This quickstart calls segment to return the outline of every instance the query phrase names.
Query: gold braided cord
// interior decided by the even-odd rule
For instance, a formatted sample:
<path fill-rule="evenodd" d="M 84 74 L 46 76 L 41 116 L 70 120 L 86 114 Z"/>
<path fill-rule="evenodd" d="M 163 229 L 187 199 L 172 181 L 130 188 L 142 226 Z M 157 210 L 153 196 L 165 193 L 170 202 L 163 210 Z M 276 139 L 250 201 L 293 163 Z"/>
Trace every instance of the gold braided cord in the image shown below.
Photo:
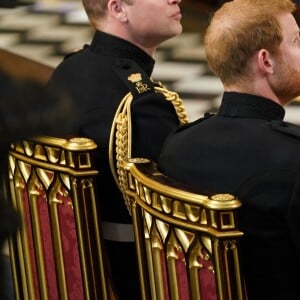
<path fill-rule="evenodd" d="M 182 99 L 179 96 L 179 94 L 173 91 L 171 91 L 167 89 L 161 84 L 159 82 L 160 86 L 159 87 L 155 86 L 155 91 L 158 92 L 162 93 L 165 97 L 167 101 L 170 101 L 173 105 L 177 115 L 181 125 L 189 122 L 188 115 L 184 106 L 183 103 Z"/>
<path fill-rule="evenodd" d="M 116 112 L 112 125 L 109 143 L 109 163 L 112 174 L 116 183 L 124 197 L 126 205 L 130 214 L 131 212 L 131 201 L 127 197 L 125 192 L 128 186 L 128 180 L 126 175 L 126 171 L 122 168 L 121 161 L 128 161 L 131 156 L 132 134 L 131 111 L 131 104 L 133 97 L 130 92 L 124 96 Z M 177 92 L 170 91 L 160 84 L 160 86 L 155 86 L 155 91 L 163 94 L 166 100 L 171 102 L 173 105 L 179 120 L 180 124 L 188 123 L 188 116 L 182 101 Z"/>
<path fill-rule="evenodd" d="M 125 203 L 129 211 L 131 211 L 130 206 L 130 202 L 125 196 L 125 189 L 128 185 L 127 181 L 127 177 L 125 171 L 121 168 L 120 163 L 122 161 L 126 161 L 131 155 L 131 115 L 130 110 L 131 104 L 133 97 L 131 93 L 129 93 L 124 96 L 117 110 L 113 121 L 111 130 L 110 134 L 109 147 L 109 162 L 111 171 L 113 176 L 116 183 L 123 195 L 125 200 Z"/>

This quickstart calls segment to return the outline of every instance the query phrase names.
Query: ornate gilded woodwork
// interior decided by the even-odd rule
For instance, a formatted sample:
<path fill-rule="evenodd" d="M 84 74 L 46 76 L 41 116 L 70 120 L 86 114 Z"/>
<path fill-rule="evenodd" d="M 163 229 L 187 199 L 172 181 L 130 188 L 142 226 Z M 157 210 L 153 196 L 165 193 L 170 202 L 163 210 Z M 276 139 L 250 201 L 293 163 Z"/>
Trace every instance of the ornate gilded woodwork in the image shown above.
<path fill-rule="evenodd" d="M 64 139 L 49 137 L 39 137 L 25 141 L 21 141 L 12 145 L 9 155 L 9 182 L 12 201 L 15 207 L 21 216 L 23 225 L 16 237 L 10 241 L 10 251 L 13 269 L 13 276 L 15 285 L 16 299 L 59 299 L 63 300 L 68 299 L 114 299 L 111 293 L 110 279 L 105 262 L 99 213 L 94 190 L 96 171 L 93 165 L 91 153 L 97 146 L 92 140 L 81 138 Z"/>
<path fill-rule="evenodd" d="M 209 300 L 213 299 L 224 300 L 238 300 L 246 299 L 239 261 L 239 239 L 243 234 L 238 228 L 236 217 L 237 210 L 241 205 L 240 201 L 233 196 L 228 194 L 209 195 L 194 193 L 167 178 L 157 170 L 155 164 L 144 159 L 131 159 L 127 163 L 123 161 L 120 166 L 126 175 L 126 182 L 123 186 L 128 207 L 131 213 L 134 227 L 137 248 L 142 295 L 142 299 L 161 300 L 171 299 L 200 300 Z"/>

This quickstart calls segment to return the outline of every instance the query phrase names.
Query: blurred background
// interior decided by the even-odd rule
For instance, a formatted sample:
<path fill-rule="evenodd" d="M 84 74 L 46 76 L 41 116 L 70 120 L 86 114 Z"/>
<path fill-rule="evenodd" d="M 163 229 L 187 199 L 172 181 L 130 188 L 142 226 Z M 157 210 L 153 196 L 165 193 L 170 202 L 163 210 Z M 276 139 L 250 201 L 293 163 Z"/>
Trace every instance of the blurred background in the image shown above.
<path fill-rule="evenodd" d="M 62 60 L 65 55 L 80 48 L 86 43 L 90 42 L 93 32 L 88 23 L 87 17 L 79 0 L 68 1 L 60 0 L 0 0 L 0 59 L 1 67 L 17 76 L 33 77 L 38 80 L 45 81 L 55 66 Z M 182 21 L 184 30 L 181 35 L 166 42 L 157 50 L 155 57 L 157 63 L 155 67 L 153 77 L 164 82 L 169 88 L 179 92 L 186 106 L 192 120 L 197 118 L 207 111 L 216 112 L 223 90 L 222 84 L 209 70 L 206 63 L 202 42 L 202 38 L 211 15 L 216 8 L 225 1 L 219 0 L 182 0 L 181 5 L 183 17 Z M 300 103 L 296 100 L 287 107 L 286 120 L 300 124 Z"/>

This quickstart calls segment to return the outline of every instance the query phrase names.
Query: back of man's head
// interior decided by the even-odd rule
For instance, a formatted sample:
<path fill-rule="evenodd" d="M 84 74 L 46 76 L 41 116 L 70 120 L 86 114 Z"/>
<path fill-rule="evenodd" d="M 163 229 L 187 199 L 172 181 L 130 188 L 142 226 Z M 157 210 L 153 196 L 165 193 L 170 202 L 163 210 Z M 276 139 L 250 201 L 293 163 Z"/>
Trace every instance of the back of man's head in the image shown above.
<path fill-rule="evenodd" d="M 221 80 L 225 85 L 234 83 L 234 82 L 247 79 L 247 65 L 250 59 L 256 51 L 263 48 L 268 50 L 272 53 L 277 53 L 278 48 L 282 40 L 282 36 L 281 29 L 276 16 L 282 13 L 292 13 L 295 9 L 295 4 L 289 0 L 234 0 L 226 3 L 218 10 L 214 14 L 205 36 L 204 41 L 207 60 L 211 69 Z"/>

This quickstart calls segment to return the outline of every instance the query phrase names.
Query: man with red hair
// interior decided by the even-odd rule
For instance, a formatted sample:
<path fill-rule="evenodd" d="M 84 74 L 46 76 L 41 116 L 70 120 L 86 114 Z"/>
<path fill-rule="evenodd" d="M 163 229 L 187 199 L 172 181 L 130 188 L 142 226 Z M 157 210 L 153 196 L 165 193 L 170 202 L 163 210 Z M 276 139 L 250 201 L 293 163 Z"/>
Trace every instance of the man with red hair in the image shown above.
<path fill-rule="evenodd" d="M 159 166 L 164 173 L 195 188 L 203 189 L 216 193 L 230 193 L 239 197 L 243 204 L 239 214 L 240 227 L 244 234 L 242 241 L 242 261 L 249 300 L 300 299 L 300 289 L 298 273 L 300 266 L 300 127 L 284 121 L 285 110 L 284 106 L 300 94 L 300 43 L 299 28 L 292 14 L 296 6 L 291 0 L 234 0 L 226 3 L 216 11 L 208 28 L 204 40 L 206 54 L 209 66 L 222 81 L 225 89 L 219 111 L 214 115 L 207 115 L 191 124 L 181 127 L 168 138 L 161 154 Z"/>

